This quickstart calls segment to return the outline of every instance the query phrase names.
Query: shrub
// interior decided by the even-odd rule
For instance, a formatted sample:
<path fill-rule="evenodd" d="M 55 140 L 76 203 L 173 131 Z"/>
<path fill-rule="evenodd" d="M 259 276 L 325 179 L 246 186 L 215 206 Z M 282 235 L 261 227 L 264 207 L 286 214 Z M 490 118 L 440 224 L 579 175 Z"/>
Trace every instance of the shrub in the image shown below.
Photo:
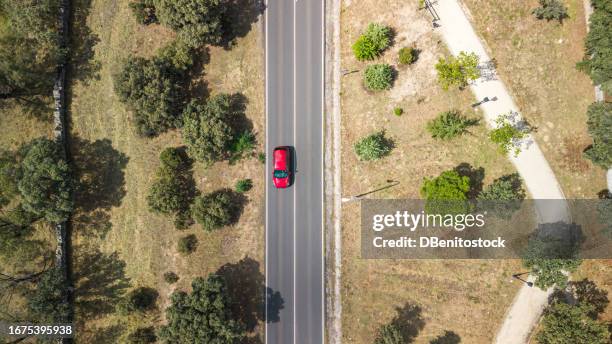
<path fill-rule="evenodd" d="M 139 287 L 129 292 L 117 305 L 117 309 L 120 314 L 125 315 L 131 314 L 135 312 L 139 312 L 140 313 L 148 311 L 154 308 L 158 296 L 158 292 L 154 289 L 146 287 Z"/>
<path fill-rule="evenodd" d="M 248 191 L 252 188 L 253 184 L 251 179 L 242 179 L 237 182 L 235 188 L 236 192 L 241 193 L 247 192 Z"/>
<path fill-rule="evenodd" d="M 449 170 L 441 173 L 438 177 L 432 178 L 425 178 L 420 190 L 420 194 L 426 201 L 425 207 L 427 212 L 433 214 L 465 213 L 467 209 L 467 196 L 471 188 L 471 182 L 469 177 L 460 175 L 456 170 Z"/>
<path fill-rule="evenodd" d="M 597 317 L 592 317 L 588 314 L 592 312 L 592 306 L 585 304 L 571 305 L 557 301 L 550 306 L 545 310 L 539 331 L 535 337 L 538 343 L 543 344 L 576 344 L 580 343 L 599 344 L 605 344 L 609 343 L 610 335 L 607 324 L 597 320 Z"/>
<path fill-rule="evenodd" d="M 138 23 L 146 25 L 156 23 L 157 19 L 155 15 L 155 8 L 153 0 L 137 0 L 130 3 L 129 6 Z"/>
<path fill-rule="evenodd" d="M 533 15 L 538 19 L 546 19 L 547 21 L 554 20 L 558 20 L 560 23 L 564 19 L 568 17 L 567 9 L 561 0 L 539 0 L 540 7 L 536 8 L 532 11 Z"/>
<path fill-rule="evenodd" d="M 468 127 L 476 124 L 477 120 L 468 119 L 462 116 L 458 110 L 449 110 L 441 113 L 434 119 L 428 122 L 426 129 L 429 131 L 433 138 L 447 140 L 460 135 L 466 132 Z"/>
<path fill-rule="evenodd" d="M 411 64 L 416 61 L 416 51 L 414 48 L 410 47 L 404 47 L 399 50 L 398 55 L 398 59 L 400 64 L 406 65 Z"/>
<path fill-rule="evenodd" d="M 212 231 L 233 223 L 233 213 L 235 209 L 230 196 L 229 193 L 224 190 L 220 190 L 197 198 L 192 206 L 192 214 L 197 222 L 207 231 Z"/>
<path fill-rule="evenodd" d="M 394 73 L 393 69 L 390 65 L 386 64 L 375 64 L 373 65 L 367 66 L 364 72 L 364 83 L 365 87 L 369 90 L 377 91 L 390 89 L 392 85 Z"/>
<path fill-rule="evenodd" d="M 234 141 L 231 145 L 230 150 L 232 153 L 231 162 L 235 162 L 254 150 L 256 145 L 256 137 L 252 132 L 247 130 L 241 133 Z"/>
<path fill-rule="evenodd" d="M 360 160 L 365 161 L 377 160 L 382 158 L 386 156 L 390 153 L 394 146 L 393 141 L 385 137 L 384 131 L 380 131 L 363 138 L 356 143 L 354 147 L 355 152 Z"/>
<path fill-rule="evenodd" d="M 518 173 L 506 175 L 495 180 L 478 194 L 479 205 L 485 210 L 500 218 L 509 219 L 515 211 L 519 210 L 521 206 L 522 200 L 524 200 L 526 193 L 522 186 L 522 182 Z"/>
<path fill-rule="evenodd" d="M 522 129 L 517 127 L 517 125 L 512 122 L 513 113 L 500 115 L 496 120 L 496 128 L 490 131 L 489 136 L 492 142 L 498 145 L 499 150 L 504 154 L 506 154 L 512 151 L 516 157 L 521 151 L 521 147 L 520 140 L 524 138 L 527 135 L 528 129 Z"/>
<path fill-rule="evenodd" d="M 372 60 L 377 57 L 389 46 L 392 33 L 390 28 L 381 24 L 374 23 L 370 23 L 364 33 L 357 40 L 352 47 L 355 56 L 359 61 L 368 60 Z"/>
<path fill-rule="evenodd" d="M 403 113 L 403 109 L 399 107 L 395 107 L 393 111 L 394 115 L 398 116 L 398 117 L 402 115 Z"/>
<path fill-rule="evenodd" d="M 402 344 L 406 342 L 400 328 L 394 324 L 387 324 L 382 326 L 378 331 L 377 336 L 375 339 L 374 344 Z"/>
<path fill-rule="evenodd" d="M 147 327 L 145 328 L 138 328 L 133 332 L 129 334 L 127 339 L 130 344 L 143 344 L 156 343 L 157 339 L 154 328 L 152 327 Z"/>
<path fill-rule="evenodd" d="M 184 119 L 184 124 L 182 129 L 184 142 L 187 146 L 188 153 L 197 160 L 209 164 L 227 158 L 229 154 L 230 145 L 236 136 L 230 124 L 230 122 L 236 114 L 232 111 L 230 95 L 224 94 L 220 94 L 210 99 L 205 105 L 193 100 L 186 108 L 183 115 Z"/>
<path fill-rule="evenodd" d="M 163 277 L 165 282 L 171 284 L 175 283 L 179 280 L 179 276 L 176 273 L 172 272 L 169 271 L 169 272 L 164 273 Z"/>
<path fill-rule="evenodd" d="M 223 40 L 223 36 L 226 31 L 223 24 L 228 6 L 225 1 L 217 0 L 156 0 L 156 14 L 162 24 L 167 26 L 178 32 L 179 36 L 189 45 L 193 47 L 198 47 L 204 44 L 220 45 Z"/>
<path fill-rule="evenodd" d="M 440 58 L 438 62 L 435 66 L 438 74 L 438 80 L 443 89 L 447 90 L 452 86 L 457 86 L 461 89 L 465 87 L 470 80 L 475 80 L 480 76 L 480 72 L 478 68 L 479 58 L 475 53 L 468 54 L 464 52 L 461 52 L 457 57 L 451 56 L 445 59 Z"/>
<path fill-rule="evenodd" d="M 178 244 L 178 252 L 184 255 L 188 255 L 192 253 L 196 250 L 198 242 L 198 241 L 195 235 L 191 234 L 183 237 L 179 239 Z"/>
<path fill-rule="evenodd" d="M 585 156 L 595 164 L 607 169 L 612 167 L 612 103 L 597 102 L 590 105 L 587 111 L 587 121 L 588 131 L 593 140 L 593 144 L 585 152 Z"/>
<path fill-rule="evenodd" d="M 583 60 L 577 64 L 578 68 L 589 75 L 595 85 L 601 85 L 602 90 L 608 94 L 612 94 L 612 41 L 608 38 L 612 36 L 612 10 L 610 10 L 609 0 L 592 0 L 593 12 L 590 17 L 589 28 L 585 42 L 585 50 Z"/>
<path fill-rule="evenodd" d="M 258 153 L 257 157 L 259 162 L 263 164 L 265 164 L 266 160 L 266 156 L 265 153 L 261 152 L 259 153 Z"/>

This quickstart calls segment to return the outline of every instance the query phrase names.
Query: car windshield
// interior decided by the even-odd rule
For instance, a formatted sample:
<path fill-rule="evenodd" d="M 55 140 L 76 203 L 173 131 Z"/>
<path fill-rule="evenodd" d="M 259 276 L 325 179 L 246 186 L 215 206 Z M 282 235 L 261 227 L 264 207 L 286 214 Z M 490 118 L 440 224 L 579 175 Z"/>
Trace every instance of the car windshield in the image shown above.
<path fill-rule="evenodd" d="M 288 172 L 284 170 L 274 170 L 274 177 L 277 178 L 286 178 L 288 176 Z"/>

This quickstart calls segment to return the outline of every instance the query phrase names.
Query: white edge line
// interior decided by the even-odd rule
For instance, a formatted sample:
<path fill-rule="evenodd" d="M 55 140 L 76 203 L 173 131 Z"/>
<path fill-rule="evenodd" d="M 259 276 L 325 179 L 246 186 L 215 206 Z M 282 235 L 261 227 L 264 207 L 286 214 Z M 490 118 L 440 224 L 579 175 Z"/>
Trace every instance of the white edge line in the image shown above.
<path fill-rule="evenodd" d="M 268 92 L 269 88 L 268 79 L 268 69 L 269 71 L 268 62 L 268 5 L 267 0 L 263 0 L 264 8 L 264 43 L 265 47 L 264 52 L 264 74 L 265 88 L 264 92 L 265 104 L 265 141 L 265 166 L 264 177 L 265 199 L 265 260 L 265 278 L 264 299 L 264 319 L 268 319 L 268 301 L 266 288 L 268 287 L 268 225 L 269 221 L 268 212 L 268 174 L 267 176 L 268 170 L 269 158 L 267 155 L 269 150 L 268 135 L 269 137 L 268 114 L 269 107 L 268 100 Z M 268 337 L 268 322 L 264 320 L 265 323 L 264 338 L 265 343 L 267 343 Z"/>
<path fill-rule="evenodd" d="M 326 208 L 325 199 L 325 134 L 326 130 L 325 125 L 325 70 L 325 45 L 326 33 L 325 29 L 326 17 L 325 18 L 326 1 L 321 0 L 322 5 L 321 8 L 321 156 L 321 239 L 321 253 L 322 257 L 321 262 L 321 309 L 322 315 L 321 320 L 322 338 L 322 342 L 325 343 L 326 334 L 325 327 L 326 322 L 325 293 L 326 284 L 325 279 L 325 227 L 325 206 Z"/>
<path fill-rule="evenodd" d="M 293 185 L 293 258 L 293 343 L 296 344 L 296 207 L 297 203 L 296 198 L 297 193 Z M 293 142 L 295 155 L 297 156 L 296 145 L 296 135 L 297 137 L 296 128 L 296 83 L 296 8 L 297 1 L 292 1 L 293 7 L 293 80 Z M 294 184 L 296 179 L 296 171 L 294 171 Z"/>

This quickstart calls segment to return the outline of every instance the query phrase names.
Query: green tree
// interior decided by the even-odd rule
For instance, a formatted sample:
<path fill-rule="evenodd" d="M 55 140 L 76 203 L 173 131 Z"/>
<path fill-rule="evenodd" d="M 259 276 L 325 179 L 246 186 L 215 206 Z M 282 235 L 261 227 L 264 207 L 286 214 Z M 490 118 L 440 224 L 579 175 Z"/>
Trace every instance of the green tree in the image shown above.
<path fill-rule="evenodd" d="M 180 115 L 184 106 L 185 82 L 185 72 L 192 65 L 191 50 L 178 43 L 174 43 L 160 51 L 160 56 L 150 59 L 146 59 L 139 57 L 130 57 L 119 73 L 114 76 L 115 91 L 121 102 L 125 103 L 134 114 L 134 122 L 139 134 L 143 136 L 155 136 L 169 129 L 179 127 L 182 119 Z"/>
<path fill-rule="evenodd" d="M 400 329 L 396 325 L 392 324 L 387 324 L 382 326 L 378 331 L 377 336 L 373 344 L 401 344 L 406 343 Z"/>
<path fill-rule="evenodd" d="M 516 156 L 521 152 L 521 145 L 520 141 L 527 135 L 529 129 L 520 127 L 512 122 L 512 113 L 500 115 L 496 120 L 496 128 L 490 131 L 489 136 L 490 140 L 498 146 L 500 152 L 504 154 L 511 152 Z"/>
<path fill-rule="evenodd" d="M 378 160 L 390 154 L 394 146 L 393 141 L 385 136 L 385 131 L 380 131 L 365 137 L 359 140 L 354 146 L 355 152 L 359 159 L 363 161 L 367 161 Z"/>
<path fill-rule="evenodd" d="M 364 71 L 364 83 L 365 87 L 369 90 L 376 91 L 386 90 L 391 88 L 393 82 L 394 74 L 394 70 L 390 65 L 386 64 L 374 64 L 366 67 Z"/>
<path fill-rule="evenodd" d="M 178 251 L 183 255 L 188 255 L 192 253 L 196 250 L 198 242 L 198 241 L 195 235 L 191 234 L 183 237 L 179 239 L 178 246 Z"/>
<path fill-rule="evenodd" d="M 154 328 L 152 327 L 140 327 L 128 335 L 128 342 L 131 344 L 143 344 L 156 343 L 157 339 Z"/>
<path fill-rule="evenodd" d="M 32 101 L 32 97 L 51 94 L 55 74 L 57 66 L 64 58 L 65 52 L 58 47 L 59 35 L 59 22 L 58 17 L 60 0 L 21 0 L 19 1 L 0 1 L 0 99 L 11 99 L 24 100 L 28 103 Z"/>
<path fill-rule="evenodd" d="M 163 343 L 172 344 L 204 343 L 215 344 L 229 344 L 238 343 L 245 335 L 244 325 L 235 319 L 236 315 L 232 314 L 230 305 L 232 301 L 228 296 L 227 289 L 223 278 L 215 274 L 210 274 L 207 279 L 197 278 L 193 280 L 191 294 L 181 291 L 173 293 L 171 297 L 172 305 L 166 309 L 166 317 L 168 324 L 162 327 L 158 334 Z"/>
<path fill-rule="evenodd" d="M 569 305 L 561 302 L 557 302 L 546 309 L 540 329 L 536 336 L 536 340 L 541 344 L 608 344 L 610 336 L 606 325 L 588 316 L 591 310 L 591 306 L 584 304 L 580 304 L 576 306 Z"/>
<path fill-rule="evenodd" d="M 18 186 L 24 209 L 53 223 L 59 223 L 66 220 L 72 211 L 74 206 L 71 194 L 74 182 L 69 166 L 63 157 L 59 144 L 45 138 L 40 138 L 34 140 L 24 148 L 23 158 L 20 168 L 20 175 Z"/>
<path fill-rule="evenodd" d="M 583 60 L 577 64 L 578 68 L 588 74 L 595 85 L 600 85 L 605 93 L 612 94 L 612 40 L 609 38 L 612 37 L 612 11 L 609 0 L 592 0 L 593 12 L 590 17 L 589 30 L 585 42 L 585 54 Z"/>
<path fill-rule="evenodd" d="M 53 268 L 42 274 L 36 284 L 36 288 L 32 291 L 27 299 L 27 305 L 30 312 L 39 323 L 64 323 L 68 321 L 70 316 L 70 308 L 66 296 L 66 281 L 62 272 L 58 268 Z"/>
<path fill-rule="evenodd" d="M 146 312 L 155 308 L 155 304 L 158 297 L 158 292 L 154 289 L 146 287 L 138 287 L 127 294 L 117 305 L 117 309 L 120 314 L 124 315 L 128 315 L 136 312 L 141 313 Z"/>
<path fill-rule="evenodd" d="M 480 192 L 478 196 L 479 205 L 484 209 L 501 218 L 510 218 L 514 212 L 520 209 L 522 202 L 526 196 L 526 192 L 522 186 L 522 182 L 518 173 L 505 175 L 495 180 Z"/>
<path fill-rule="evenodd" d="M 372 60 L 381 55 L 384 50 L 390 45 L 391 39 L 391 28 L 381 24 L 375 23 L 370 23 L 365 31 L 357 40 L 352 47 L 355 56 L 359 61 L 368 60 Z"/>
<path fill-rule="evenodd" d="M 471 183 L 469 177 L 460 175 L 456 170 L 448 170 L 441 173 L 438 177 L 430 178 L 425 178 L 421 187 L 420 192 L 421 196 L 426 200 L 425 209 L 428 213 L 433 214 L 465 213 L 468 209 L 467 196 L 471 188 Z"/>
<path fill-rule="evenodd" d="M 587 121 L 588 131 L 593 140 L 593 145 L 588 148 L 584 153 L 586 157 L 596 164 L 605 169 L 612 168 L 612 103 L 601 102 L 597 102 L 590 105 L 587 111 Z"/>
<path fill-rule="evenodd" d="M 232 223 L 235 210 L 235 206 L 232 201 L 230 194 L 224 190 L 220 190 L 209 194 L 197 197 L 192 207 L 192 213 L 197 223 L 201 225 L 203 229 L 210 232 Z"/>
<path fill-rule="evenodd" d="M 479 58 L 475 53 L 460 52 L 460 53 L 457 57 L 451 56 L 445 59 L 440 58 L 438 62 L 435 66 L 438 74 L 438 80 L 444 90 L 448 90 L 451 86 L 456 86 L 461 89 L 468 85 L 469 81 L 478 79 L 480 76 L 480 72 L 478 68 Z"/>
<path fill-rule="evenodd" d="M 194 100 L 187 107 L 184 112 L 183 139 L 187 147 L 188 153 L 197 160 L 209 164 L 224 159 L 228 157 L 231 144 L 235 138 L 235 134 L 230 122 L 235 119 L 238 114 L 232 110 L 232 105 L 231 96 L 227 94 L 221 94 L 211 98 L 206 104 L 202 104 Z"/>
<path fill-rule="evenodd" d="M 160 22 L 178 32 L 180 37 L 191 47 L 198 47 L 205 44 L 220 45 L 223 41 L 223 37 L 225 32 L 224 23 L 224 19 L 228 6 L 228 2 L 220 0 L 155 0 L 156 15 Z"/>
<path fill-rule="evenodd" d="M 532 12 L 534 16 L 538 19 L 546 19 L 547 21 L 554 20 L 558 20 L 560 23 L 564 19 L 568 17 L 567 9 L 563 2 L 559 0 L 539 0 L 539 7 L 535 8 Z"/>
<path fill-rule="evenodd" d="M 428 122 L 426 129 L 429 131 L 433 138 L 447 140 L 460 135 L 466 132 L 469 126 L 475 125 L 479 122 L 476 120 L 466 118 L 457 110 L 449 110 L 438 114 L 436 118 Z"/>

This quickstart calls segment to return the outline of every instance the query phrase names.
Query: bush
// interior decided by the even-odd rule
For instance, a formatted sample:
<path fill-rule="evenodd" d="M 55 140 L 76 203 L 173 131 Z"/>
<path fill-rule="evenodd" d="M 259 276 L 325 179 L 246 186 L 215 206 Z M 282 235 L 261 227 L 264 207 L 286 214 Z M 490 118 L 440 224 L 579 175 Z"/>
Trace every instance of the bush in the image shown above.
<path fill-rule="evenodd" d="M 411 64 L 416 61 L 416 51 L 414 48 L 410 47 L 404 47 L 399 50 L 398 55 L 398 59 L 400 64 L 405 65 Z"/>
<path fill-rule="evenodd" d="M 178 250 L 181 254 L 185 255 L 189 255 L 195 251 L 197 247 L 198 241 L 195 235 L 191 234 L 186 236 L 179 239 L 178 244 Z"/>
<path fill-rule="evenodd" d="M 155 15 L 155 8 L 153 0 L 137 0 L 130 3 L 129 6 L 138 23 L 146 25 L 154 23 L 157 23 L 157 19 Z"/>
<path fill-rule="evenodd" d="M 356 143 L 354 147 L 355 152 L 360 160 L 365 161 L 377 160 L 382 158 L 388 155 L 392 150 L 394 145 L 393 141 L 385 137 L 384 131 L 380 131 L 363 138 Z"/>
<path fill-rule="evenodd" d="M 367 66 L 364 72 L 364 83 L 365 87 L 369 90 L 377 91 L 390 89 L 392 85 L 394 74 L 393 68 L 387 64 L 376 64 Z"/>
<path fill-rule="evenodd" d="M 562 1 L 558 0 L 539 0 L 540 7 L 536 8 L 532 11 L 533 15 L 538 19 L 546 19 L 547 21 L 554 20 L 558 20 L 560 23 L 564 19 L 568 17 L 567 9 L 564 5 Z"/>
<path fill-rule="evenodd" d="M 447 140 L 460 135 L 466 132 L 468 127 L 477 124 L 477 120 L 468 119 L 462 116 L 458 110 L 450 110 L 438 114 L 438 117 L 428 122 L 426 129 L 429 131 L 433 138 Z"/>
<path fill-rule="evenodd" d="M 475 53 L 468 54 L 464 52 L 461 52 L 457 57 L 451 56 L 446 59 L 440 58 L 438 62 L 435 66 L 438 74 L 438 80 L 444 90 L 448 90 L 452 86 L 457 86 L 461 89 L 468 85 L 469 80 L 475 80 L 480 77 L 480 72 L 478 68 L 479 58 Z"/>
<path fill-rule="evenodd" d="M 128 335 L 128 342 L 131 344 L 143 344 L 156 343 L 157 339 L 154 328 L 152 327 L 147 327 L 145 328 L 138 328 L 133 332 Z"/>
<path fill-rule="evenodd" d="M 608 94 L 612 94 L 612 40 L 609 39 L 612 37 L 612 10 L 610 10 L 609 0 L 592 0 L 593 12 L 590 17 L 589 28 L 585 42 L 585 51 L 583 60 L 577 64 L 578 69 L 582 70 L 589 75 L 595 85 L 601 85 L 602 90 Z"/>
<path fill-rule="evenodd" d="M 528 129 L 522 129 L 517 127 L 512 121 L 513 113 L 500 115 L 496 120 L 496 128 L 490 131 L 489 136 L 492 142 L 498 145 L 499 150 L 504 154 L 506 154 L 512 151 L 516 157 L 521 151 L 521 147 L 520 140 L 524 138 L 527 135 Z"/>
<path fill-rule="evenodd" d="M 179 280 L 179 276 L 176 273 L 172 272 L 169 271 L 169 272 L 164 273 L 163 277 L 165 282 L 169 284 L 173 284 L 177 282 Z"/>
<path fill-rule="evenodd" d="M 120 314 L 124 315 L 128 315 L 137 312 L 142 313 L 150 310 L 154 308 L 156 301 L 158 297 L 158 292 L 154 289 L 146 287 L 139 287 L 129 292 L 117 305 L 117 309 Z"/>
<path fill-rule="evenodd" d="M 495 180 L 478 194 L 479 205 L 485 210 L 500 218 L 507 219 L 511 218 L 513 213 L 520 209 L 522 201 L 525 199 L 526 193 L 522 186 L 522 182 L 518 173 L 506 175 Z"/>
<path fill-rule="evenodd" d="M 182 129 L 184 142 L 187 146 L 188 153 L 197 160 L 208 164 L 225 159 L 229 156 L 230 145 L 235 138 L 235 134 L 230 124 L 235 114 L 232 110 L 231 103 L 231 97 L 226 94 L 220 94 L 210 99 L 206 104 L 202 104 L 194 100 L 187 106 L 183 114 L 184 120 L 184 124 Z"/>
<path fill-rule="evenodd" d="M 227 2 L 219 0 L 156 0 L 156 14 L 162 24 L 167 26 L 178 32 L 179 36 L 191 47 L 198 47 L 205 44 L 220 45 L 223 40 L 223 36 L 226 31 L 223 26 L 224 19 L 228 6 Z"/>
<path fill-rule="evenodd" d="M 403 109 L 399 107 L 395 107 L 393 111 L 395 116 L 399 116 L 398 117 L 402 115 L 403 113 Z"/>
<path fill-rule="evenodd" d="M 252 152 L 255 148 L 256 144 L 256 137 L 252 132 L 247 130 L 238 136 L 231 145 L 230 150 L 232 153 L 232 157 L 230 158 L 230 162 L 234 162 L 244 157 L 248 153 Z"/>
<path fill-rule="evenodd" d="M 425 207 L 427 212 L 431 214 L 446 214 L 465 213 L 467 210 L 467 196 L 471 188 L 471 182 L 469 177 L 460 175 L 456 170 L 449 170 L 441 173 L 438 177 L 432 178 L 425 178 L 420 190 L 420 194 L 426 201 Z"/>
<path fill-rule="evenodd" d="M 374 344 L 402 344 L 406 342 L 400 328 L 394 324 L 386 324 L 381 327 L 378 331 L 376 339 L 375 338 Z"/>
<path fill-rule="evenodd" d="M 203 229 L 209 232 L 230 224 L 233 222 L 233 214 L 235 209 L 230 196 L 229 193 L 224 190 L 220 190 L 203 196 L 197 197 L 192 207 L 192 214 L 197 222 L 203 227 Z"/>
<path fill-rule="evenodd" d="M 253 184 L 251 179 L 242 179 L 237 182 L 235 188 L 236 192 L 241 193 L 247 192 L 248 191 L 252 188 Z"/>
<path fill-rule="evenodd" d="M 265 153 L 261 152 L 259 153 L 258 153 L 257 157 L 259 162 L 263 164 L 265 164 L 266 160 L 266 156 Z"/>
<path fill-rule="evenodd" d="M 372 23 L 368 25 L 366 30 L 358 39 L 352 47 L 355 56 L 359 61 L 368 60 L 372 60 L 377 57 L 389 46 L 391 39 L 391 35 L 392 33 L 390 28 L 381 24 Z"/>
<path fill-rule="evenodd" d="M 543 344 L 576 344 L 580 343 L 597 344 L 609 344 L 610 334 L 607 325 L 588 315 L 592 310 L 592 306 L 587 304 L 571 305 L 561 302 L 555 302 L 545 310 L 539 331 L 535 337 L 538 343 Z"/>
<path fill-rule="evenodd" d="M 612 167 L 612 103 L 601 102 L 597 102 L 590 105 L 587 111 L 587 121 L 588 131 L 593 140 L 593 144 L 585 152 L 585 156 L 595 164 L 607 169 Z"/>

